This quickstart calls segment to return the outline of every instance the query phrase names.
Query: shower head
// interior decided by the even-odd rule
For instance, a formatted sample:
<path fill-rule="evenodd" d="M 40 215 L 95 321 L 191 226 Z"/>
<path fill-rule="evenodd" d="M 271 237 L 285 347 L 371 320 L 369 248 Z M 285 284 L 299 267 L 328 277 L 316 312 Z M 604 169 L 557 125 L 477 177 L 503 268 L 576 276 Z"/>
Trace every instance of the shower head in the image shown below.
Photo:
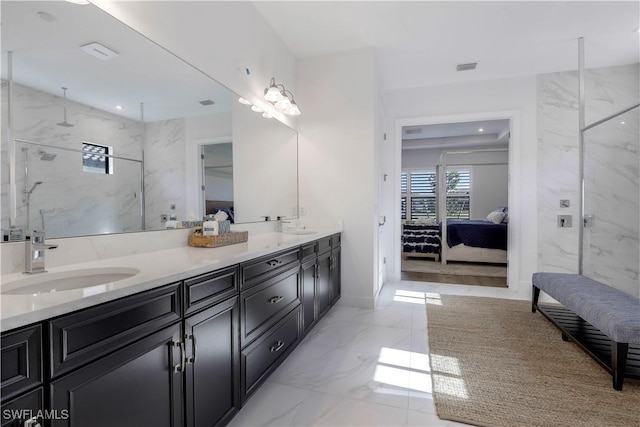
<path fill-rule="evenodd" d="M 64 116 L 64 120 L 61 122 L 57 123 L 58 126 L 67 127 L 73 127 L 74 125 L 70 123 L 67 122 L 66 98 L 66 93 L 67 89 L 66 87 L 62 87 L 63 91 L 63 100 Z"/>
<path fill-rule="evenodd" d="M 44 161 L 51 161 L 55 159 L 56 156 L 57 158 L 57 154 L 49 153 L 43 150 L 39 150 L 38 153 L 38 155 L 42 156 L 39 158 Z"/>
<path fill-rule="evenodd" d="M 32 193 L 37 186 L 43 183 L 42 181 L 38 181 L 34 183 L 30 190 L 24 190 L 24 194 L 25 193 L 29 195 Z"/>

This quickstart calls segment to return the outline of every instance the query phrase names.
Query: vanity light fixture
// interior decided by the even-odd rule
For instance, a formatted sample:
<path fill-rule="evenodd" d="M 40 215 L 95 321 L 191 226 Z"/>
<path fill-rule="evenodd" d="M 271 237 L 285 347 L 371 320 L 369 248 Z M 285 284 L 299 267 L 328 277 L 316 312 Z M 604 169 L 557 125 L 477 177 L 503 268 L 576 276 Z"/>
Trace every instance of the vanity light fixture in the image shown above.
<path fill-rule="evenodd" d="M 254 105 L 251 108 L 251 110 L 255 112 L 261 113 L 264 111 L 258 107 Z"/>
<path fill-rule="evenodd" d="M 238 100 L 241 104 L 248 105 L 253 105 L 249 101 L 242 97 L 241 96 Z"/>
<path fill-rule="evenodd" d="M 292 92 L 286 89 L 283 84 L 278 84 L 275 82 L 275 78 L 272 78 L 269 84 L 269 87 L 264 89 L 264 98 L 273 104 L 286 115 L 300 115 L 301 113 L 294 99 Z"/>
<path fill-rule="evenodd" d="M 272 116 L 268 113 L 267 112 L 263 112 L 262 115 L 263 118 L 265 118 L 269 119 L 273 117 L 274 116 Z"/>

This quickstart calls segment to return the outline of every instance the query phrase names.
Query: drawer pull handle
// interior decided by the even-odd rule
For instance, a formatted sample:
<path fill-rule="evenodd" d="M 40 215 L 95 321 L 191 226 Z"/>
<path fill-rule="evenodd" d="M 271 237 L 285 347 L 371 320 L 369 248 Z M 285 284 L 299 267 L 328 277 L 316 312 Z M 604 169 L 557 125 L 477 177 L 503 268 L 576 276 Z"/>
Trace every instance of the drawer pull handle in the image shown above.
<path fill-rule="evenodd" d="M 277 260 L 270 260 L 272 261 L 268 261 L 267 264 L 272 267 L 276 267 L 282 265 L 283 263 L 283 261 Z"/>
<path fill-rule="evenodd" d="M 278 340 L 270 349 L 271 352 L 277 352 L 284 347 L 285 344 L 284 341 Z"/>
<path fill-rule="evenodd" d="M 285 297 L 283 296 L 275 296 L 267 300 L 272 304 L 274 304 L 279 302 Z"/>
<path fill-rule="evenodd" d="M 189 339 L 191 340 L 192 356 L 192 357 L 187 358 L 186 361 L 187 364 L 192 363 L 190 364 L 195 364 L 195 363 L 197 359 L 197 346 L 196 339 L 195 335 L 193 335 L 187 334 L 189 335 L 185 335 L 185 341 Z"/>
<path fill-rule="evenodd" d="M 186 367 L 186 351 L 184 342 L 177 342 L 171 341 L 171 345 L 174 347 L 179 347 L 180 349 L 180 363 L 176 365 L 173 366 L 173 372 L 175 373 L 184 372 Z"/>

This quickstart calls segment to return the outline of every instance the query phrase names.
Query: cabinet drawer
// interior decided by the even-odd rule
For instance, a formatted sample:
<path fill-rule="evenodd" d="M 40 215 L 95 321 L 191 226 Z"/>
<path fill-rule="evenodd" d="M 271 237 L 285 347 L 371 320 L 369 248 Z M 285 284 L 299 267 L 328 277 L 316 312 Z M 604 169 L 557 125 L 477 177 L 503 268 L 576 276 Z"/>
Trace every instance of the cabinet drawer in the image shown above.
<path fill-rule="evenodd" d="M 318 250 L 317 248 L 317 253 L 320 254 L 325 252 L 331 249 L 331 236 L 328 236 L 317 240 Z"/>
<path fill-rule="evenodd" d="M 243 346 L 251 341 L 264 332 L 272 325 L 281 319 L 284 314 L 300 303 L 299 290 L 299 281 L 300 269 L 295 267 L 241 294 L 241 310 L 243 317 L 241 324 L 242 342 Z"/>
<path fill-rule="evenodd" d="M 2 334 L 1 341 L 1 397 L 3 402 L 29 389 L 42 383 L 43 379 L 42 362 L 42 327 L 38 325 Z"/>
<path fill-rule="evenodd" d="M 263 335 L 260 339 L 242 351 L 242 393 L 243 401 L 286 357 L 294 348 L 298 342 L 300 330 L 299 325 L 299 318 L 300 310 L 299 306 L 268 332 Z"/>
<path fill-rule="evenodd" d="M 185 295 L 184 300 L 185 314 L 190 314 L 202 308 L 232 296 L 238 291 L 237 266 L 220 270 L 185 280 Z"/>
<path fill-rule="evenodd" d="M 301 246 L 301 258 L 304 262 L 308 259 L 313 258 L 316 254 L 316 242 L 312 242 Z"/>
<path fill-rule="evenodd" d="M 1 410 L 2 416 L 0 425 L 3 427 L 23 427 L 28 419 L 37 416 L 39 412 L 44 410 L 43 387 L 40 388 L 21 396 L 11 401 L 2 404 Z M 54 416 L 63 417 L 68 416 L 67 412 L 53 413 Z M 36 417 L 37 421 L 43 425 L 43 417 Z"/>
<path fill-rule="evenodd" d="M 331 236 L 331 248 L 335 249 L 341 245 L 341 234 L 339 233 Z"/>
<path fill-rule="evenodd" d="M 180 289 L 180 283 L 176 283 L 90 308 L 49 321 L 48 325 L 51 342 L 51 354 L 50 359 L 51 377 L 54 377 L 102 356 L 176 321 L 180 320 L 182 312 Z"/>
<path fill-rule="evenodd" d="M 261 280 L 283 271 L 294 265 L 299 264 L 300 260 L 300 250 L 298 248 L 274 254 L 244 263 L 240 265 L 241 273 L 241 288 L 245 288 L 256 284 Z"/>

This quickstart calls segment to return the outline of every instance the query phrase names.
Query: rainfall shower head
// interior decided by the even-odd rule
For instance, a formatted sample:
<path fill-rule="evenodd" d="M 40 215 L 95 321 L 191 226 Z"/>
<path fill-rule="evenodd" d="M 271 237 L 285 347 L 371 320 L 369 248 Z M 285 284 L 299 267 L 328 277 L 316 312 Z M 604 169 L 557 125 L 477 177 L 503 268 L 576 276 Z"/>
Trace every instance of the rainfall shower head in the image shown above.
<path fill-rule="evenodd" d="M 62 87 L 63 91 L 63 102 L 64 114 L 64 118 L 63 122 L 57 123 L 58 126 L 67 127 L 73 127 L 74 125 L 70 123 L 67 122 L 66 98 L 66 93 L 67 89 L 66 87 Z"/>
<path fill-rule="evenodd" d="M 39 158 L 44 161 L 51 161 L 55 159 L 56 156 L 57 158 L 57 154 L 49 153 L 43 150 L 39 150 L 38 153 L 38 155 L 42 156 Z"/>

